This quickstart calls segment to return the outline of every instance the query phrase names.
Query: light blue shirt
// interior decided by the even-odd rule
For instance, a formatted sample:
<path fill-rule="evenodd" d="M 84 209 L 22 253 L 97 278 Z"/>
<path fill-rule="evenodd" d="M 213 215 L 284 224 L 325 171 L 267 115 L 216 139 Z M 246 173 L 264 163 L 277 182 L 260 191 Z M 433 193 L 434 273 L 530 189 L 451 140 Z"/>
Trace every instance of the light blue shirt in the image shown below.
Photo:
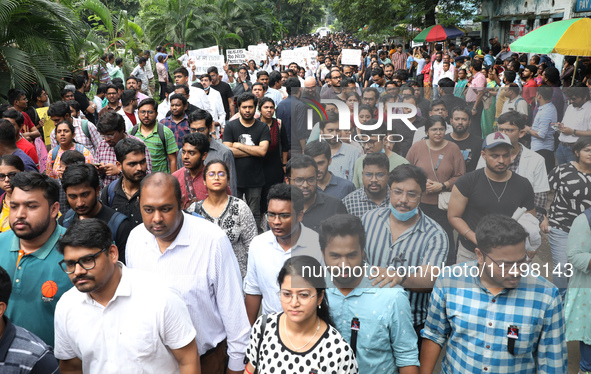
<path fill-rule="evenodd" d="M 363 278 L 359 286 L 354 289 L 346 296 L 328 280 L 328 286 L 326 293 L 329 303 L 330 314 L 336 328 L 346 341 L 351 345 L 351 324 L 353 317 L 357 317 L 360 322 L 356 348 L 357 352 L 356 357 L 360 373 L 368 374 L 377 373 L 398 373 L 400 367 L 413 366 L 419 366 L 417 343 L 417 338 L 413 326 L 407 291 L 400 287 L 390 288 L 379 288 L 371 286 L 371 281 L 367 278 Z"/>
<path fill-rule="evenodd" d="M 352 182 L 354 175 L 354 168 L 356 160 L 361 156 L 360 150 L 349 144 L 341 142 L 341 146 L 338 152 L 332 156 L 332 161 L 328 169 L 335 175 L 344 179 L 346 179 Z"/>
<path fill-rule="evenodd" d="M 270 87 L 268 87 L 267 91 L 264 96 L 270 98 L 274 101 L 276 108 L 279 104 L 283 99 L 283 98 L 280 91 L 272 88 Z"/>
<path fill-rule="evenodd" d="M 554 130 L 550 125 L 557 122 L 557 111 L 554 105 L 550 101 L 549 103 L 539 106 L 538 110 L 534 118 L 532 126 L 532 130 L 536 131 L 542 139 L 532 136 L 531 139 L 531 150 L 535 151 L 543 149 L 554 151 Z"/>

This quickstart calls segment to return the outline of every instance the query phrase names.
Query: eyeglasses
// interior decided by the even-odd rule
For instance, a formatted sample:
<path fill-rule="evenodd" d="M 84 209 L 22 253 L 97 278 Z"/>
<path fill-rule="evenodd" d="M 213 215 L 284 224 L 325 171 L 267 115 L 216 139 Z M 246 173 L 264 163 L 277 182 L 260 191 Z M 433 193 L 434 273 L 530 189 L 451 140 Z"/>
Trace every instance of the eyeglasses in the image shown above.
<path fill-rule="evenodd" d="M 399 189 L 391 189 L 391 194 L 398 199 L 399 199 L 403 198 L 401 197 L 406 194 L 407 199 L 411 202 L 415 202 L 420 198 L 421 194 L 418 193 L 413 191 L 406 191 L 406 192 Z"/>
<path fill-rule="evenodd" d="M 11 172 L 7 174 L 0 174 L 0 180 L 5 180 L 8 176 L 8 179 L 10 179 L 16 175 L 18 173 L 16 172 Z"/>
<path fill-rule="evenodd" d="M 140 116 L 141 115 L 152 115 L 156 112 L 152 110 L 143 110 L 138 112 Z"/>
<path fill-rule="evenodd" d="M 268 221 L 272 221 L 279 217 L 280 221 L 284 221 L 290 219 L 292 215 L 289 213 L 279 213 L 267 212 Z"/>
<path fill-rule="evenodd" d="M 370 180 L 374 178 L 374 177 L 379 180 L 383 179 L 388 175 L 385 173 L 381 172 L 375 173 L 366 172 L 362 173 L 362 175 Z"/>
<path fill-rule="evenodd" d="M 483 256 L 488 258 L 494 263 L 502 269 L 507 269 L 509 272 L 512 268 L 517 267 L 519 270 L 521 265 L 531 263 L 532 259 L 529 259 L 527 255 L 522 259 L 516 262 L 503 262 L 499 263 L 492 258 L 487 254 L 483 252 L 482 251 Z"/>
<path fill-rule="evenodd" d="M 193 133 L 197 132 L 200 133 L 205 133 L 207 132 L 207 128 L 205 127 L 202 127 L 198 128 L 189 128 L 190 132 Z"/>
<path fill-rule="evenodd" d="M 77 263 L 84 269 L 89 270 L 93 269 L 96 265 L 96 257 L 107 250 L 109 248 L 105 248 L 100 251 L 92 255 L 82 257 L 76 261 L 70 260 L 63 260 L 58 263 L 62 269 L 66 274 L 70 274 L 74 273 Z"/>
<path fill-rule="evenodd" d="M 316 185 L 317 183 L 317 177 L 310 177 L 308 178 L 288 178 L 292 181 L 294 185 L 299 186 L 303 185 L 305 181 L 308 185 Z"/>
<path fill-rule="evenodd" d="M 372 147 L 378 142 L 374 140 L 370 140 L 361 144 L 363 145 L 361 146 L 366 147 Z"/>
<path fill-rule="evenodd" d="M 115 134 L 101 134 L 101 137 L 104 139 L 113 139 L 115 136 Z"/>
<path fill-rule="evenodd" d="M 215 172 L 211 171 L 213 172 L 208 172 L 206 175 L 211 178 L 215 178 L 216 176 L 220 179 L 222 179 L 226 178 L 227 174 L 227 173 L 223 171 L 217 172 Z"/>
<path fill-rule="evenodd" d="M 312 295 L 308 292 L 301 292 L 293 294 L 291 292 L 284 290 L 280 290 L 277 294 L 280 298 L 282 303 L 291 303 L 292 300 L 294 296 L 295 296 L 300 304 L 304 306 L 309 304 L 312 298 L 313 298 L 318 295 L 316 294 Z"/>

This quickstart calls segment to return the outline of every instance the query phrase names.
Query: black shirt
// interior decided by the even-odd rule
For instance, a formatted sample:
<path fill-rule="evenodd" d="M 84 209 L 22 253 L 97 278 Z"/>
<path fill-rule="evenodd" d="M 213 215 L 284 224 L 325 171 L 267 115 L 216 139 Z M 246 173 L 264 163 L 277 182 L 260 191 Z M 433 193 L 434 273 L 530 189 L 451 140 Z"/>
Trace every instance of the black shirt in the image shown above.
<path fill-rule="evenodd" d="M 219 92 L 222 98 L 223 103 L 225 112 L 226 112 L 226 121 L 230 119 L 230 110 L 229 99 L 234 97 L 234 95 L 231 88 L 227 83 L 221 81 L 216 85 L 211 84 L 211 86 Z"/>
<path fill-rule="evenodd" d="M 127 217 L 119 226 L 115 238 L 115 243 L 119 251 L 119 261 L 125 263 L 125 250 L 128 237 L 131 231 L 134 227 Z M 116 211 L 113 209 L 103 204 L 96 216 L 92 217 L 100 220 L 108 224 L 109 221 Z M 78 214 L 74 214 L 71 224 L 73 224 L 79 220 Z M 62 215 L 58 220 L 58 224 L 62 225 L 65 215 Z"/>
<path fill-rule="evenodd" d="M 257 146 L 263 141 L 271 141 L 270 133 L 268 125 L 256 119 L 251 127 L 246 127 L 240 122 L 240 118 L 227 123 L 224 132 L 223 142 L 238 142 L 246 145 Z M 254 188 L 264 186 L 265 182 L 265 177 L 263 169 L 263 157 L 248 156 L 235 158 L 235 162 L 237 178 L 237 188 Z"/>
<path fill-rule="evenodd" d="M 127 216 L 134 228 L 143 222 L 139 205 L 139 189 L 129 200 L 122 188 L 122 178 L 120 178 L 115 182 L 114 195 L 112 201 L 109 201 L 108 191 L 108 187 L 103 188 L 100 199 L 104 206 L 108 206 L 117 211 Z"/>
<path fill-rule="evenodd" d="M 90 119 L 92 123 L 94 118 L 94 114 L 89 113 L 87 110 L 90 104 L 90 101 L 87 96 L 79 91 L 75 90 L 77 91 L 74 91 L 74 98 L 79 104 L 82 111 L 88 119 Z"/>
<path fill-rule="evenodd" d="M 411 130 L 403 121 L 399 119 L 395 119 L 393 122 L 393 128 L 397 134 L 401 135 L 403 139 L 400 143 L 396 143 L 395 150 L 399 150 L 399 154 L 403 157 L 405 157 L 413 143 L 413 139 L 415 130 Z M 425 117 L 417 116 L 413 124 L 417 128 L 424 127 L 427 121 Z"/>
<path fill-rule="evenodd" d="M 534 209 L 534 193 L 533 188 L 527 179 L 513 172 L 508 182 L 498 182 L 489 180 L 485 174 L 485 167 L 469 173 L 461 177 L 456 181 L 455 186 L 464 197 L 468 198 L 468 202 L 464 212 L 462 218 L 474 232 L 479 222 L 485 215 L 492 214 L 499 214 L 511 217 L 516 210 L 521 207 L 525 207 L 527 211 Z M 464 233 L 460 233 L 459 239 L 464 247 L 473 252 L 476 246 L 471 241 L 467 240 L 463 237 Z"/>
<path fill-rule="evenodd" d="M 340 199 L 336 198 L 318 190 L 317 191 L 316 200 L 304 213 L 302 223 L 307 227 L 317 232 L 319 231 L 320 225 L 323 221 L 332 216 L 338 214 L 348 214 L 345 206 Z"/>
<path fill-rule="evenodd" d="M 459 147 L 462 154 L 466 163 L 466 173 L 476 170 L 479 158 L 481 153 L 483 140 L 479 137 L 470 133 L 469 137 L 461 141 L 457 141 L 452 138 L 450 134 L 446 134 L 444 138 L 445 139 L 454 143 Z"/>
<path fill-rule="evenodd" d="M 440 96 L 440 99 L 444 102 L 449 115 L 451 118 L 452 111 L 454 108 L 459 107 L 465 107 L 467 102 L 463 99 L 452 94 L 448 94 L 450 95 L 444 95 Z"/>

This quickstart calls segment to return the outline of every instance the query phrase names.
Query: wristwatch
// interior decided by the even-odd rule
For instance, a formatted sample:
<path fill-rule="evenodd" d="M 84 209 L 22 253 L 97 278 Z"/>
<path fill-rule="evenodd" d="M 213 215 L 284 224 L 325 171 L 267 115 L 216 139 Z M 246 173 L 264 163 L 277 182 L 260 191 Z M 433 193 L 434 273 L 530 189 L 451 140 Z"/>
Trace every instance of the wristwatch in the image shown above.
<path fill-rule="evenodd" d="M 447 189 L 446 185 L 444 184 L 446 183 L 441 183 L 442 185 L 442 190 L 440 191 L 446 191 Z"/>
<path fill-rule="evenodd" d="M 573 135 L 576 136 L 577 136 L 576 133 L 576 129 L 573 130 Z"/>

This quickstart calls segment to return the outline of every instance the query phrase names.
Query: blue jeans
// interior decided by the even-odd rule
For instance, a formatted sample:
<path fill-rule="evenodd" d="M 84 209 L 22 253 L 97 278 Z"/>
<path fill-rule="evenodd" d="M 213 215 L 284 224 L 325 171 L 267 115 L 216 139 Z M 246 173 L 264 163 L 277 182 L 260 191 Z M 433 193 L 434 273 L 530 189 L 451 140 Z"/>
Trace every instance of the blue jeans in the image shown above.
<path fill-rule="evenodd" d="M 561 144 L 559 144 L 556 150 L 557 165 L 560 165 L 575 160 L 574 154 L 571 148 L 565 146 Z"/>
<path fill-rule="evenodd" d="M 553 283 L 559 290 L 563 300 L 565 296 L 568 285 L 568 277 L 564 276 L 565 269 L 565 265 L 567 262 L 567 243 L 569 234 L 559 229 L 554 228 L 550 228 L 549 238 L 554 266 L 555 271 L 553 271 Z"/>
<path fill-rule="evenodd" d="M 580 357 L 581 355 L 580 364 L 580 369 L 584 372 L 591 372 L 591 345 L 588 345 L 581 341 L 580 344 Z"/>

